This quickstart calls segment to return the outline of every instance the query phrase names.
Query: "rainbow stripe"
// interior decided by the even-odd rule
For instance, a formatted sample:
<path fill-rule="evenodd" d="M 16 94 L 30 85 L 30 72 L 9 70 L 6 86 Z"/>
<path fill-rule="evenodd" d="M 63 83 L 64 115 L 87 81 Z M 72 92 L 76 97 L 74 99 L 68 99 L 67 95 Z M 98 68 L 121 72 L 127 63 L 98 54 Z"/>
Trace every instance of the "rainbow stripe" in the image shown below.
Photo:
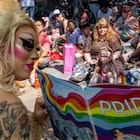
<path fill-rule="evenodd" d="M 131 86 L 126 88 L 119 88 L 119 86 L 114 88 L 105 86 L 101 87 L 94 87 L 82 89 L 81 87 L 77 85 L 61 79 L 59 79 L 45 73 L 46 72 L 37 71 L 42 91 L 46 104 L 49 109 L 53 128 L 54 128 L 55 135 L 63 140 L 69 139 L 66 137 L 77 137 L 81 140 L 90 140 L 94 138 L 100 140 L 112 140 L 114 137 L 110 131 L 114 128 L 119 128 L 123 133 L 127 133 L 134 134 L 140 136 L 140 96 L 139 91 L 140 93 L 140 88 L 136 87 L 131 88 Z M 136 100 L 130 100 L 134 98 Z M 68 129 L 70 131 L 64 131 Z"/>
<path fill-rule="evenodd" d="M 122 75 L 121 76 L 122 84 L 128 85 L 127 84 L 126 76 Z"/>

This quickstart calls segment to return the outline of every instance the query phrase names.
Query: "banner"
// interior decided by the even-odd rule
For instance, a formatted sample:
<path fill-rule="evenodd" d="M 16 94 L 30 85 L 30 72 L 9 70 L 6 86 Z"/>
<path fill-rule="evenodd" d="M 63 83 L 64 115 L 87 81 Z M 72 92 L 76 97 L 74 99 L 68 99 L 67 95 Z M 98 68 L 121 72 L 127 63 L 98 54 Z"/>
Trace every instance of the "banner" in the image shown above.
<path fill-rule="evenodd" d="M 117 131 L 118 132 L 122 133 L 122 137 L 127 138 L 129 137 L 133 140 L 140 140 L 140 88 L 136 86 L 119 85 L 107 84 L 99 84 L 95 86 L 83 88 L 71 82 L 60 79 L 41 71 L 37 71 L 42 91 L 43 96 L 46 104 L 50 112 L 50 117 L 55 134 L 59 139 L 64 140 L 76 139 L 81 140 L 112 140 L 118 137 Z"/>

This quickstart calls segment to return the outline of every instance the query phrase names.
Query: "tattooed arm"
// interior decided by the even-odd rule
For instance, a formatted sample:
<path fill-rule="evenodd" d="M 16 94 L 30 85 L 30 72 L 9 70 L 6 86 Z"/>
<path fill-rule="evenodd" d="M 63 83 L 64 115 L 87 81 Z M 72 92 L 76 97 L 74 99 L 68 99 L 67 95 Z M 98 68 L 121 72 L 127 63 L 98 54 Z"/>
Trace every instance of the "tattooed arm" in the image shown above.
<path fill-rule="evenodd" d="M 30 136 L 29 121 L 27 114 L 27 110 L 26 108 L 22 103 L 20 99 L 18 99 L 15 95 L 8 93 L 0 92 L 0 139 L 7 140 L 13 140 L 26 139 L 28 140 Z"/>

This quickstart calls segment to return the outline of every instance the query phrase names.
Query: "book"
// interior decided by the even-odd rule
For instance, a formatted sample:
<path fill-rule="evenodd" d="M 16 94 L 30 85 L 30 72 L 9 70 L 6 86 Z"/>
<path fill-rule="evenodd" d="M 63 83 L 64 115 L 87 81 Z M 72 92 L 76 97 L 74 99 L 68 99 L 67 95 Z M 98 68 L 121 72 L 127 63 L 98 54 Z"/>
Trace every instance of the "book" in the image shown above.
<path fill-rule="evenodd" d="M 111 140 L 116 139 L 114 133 L 112 133 L 114 129 L 118 129 L 119 131 L 123 132 L 124 135 L 133 136 L 140 140 L 140 87 L 136 86 L 117 84 L 99 84 L 89 87 L 82 87 L 76 84 L 69 81 L 64 80 L 55 77 L 43 71 L 37 70 L 37 73 L 45 103 L 50 113 L 50 118 L 55 135 L 61 140 Z"/>

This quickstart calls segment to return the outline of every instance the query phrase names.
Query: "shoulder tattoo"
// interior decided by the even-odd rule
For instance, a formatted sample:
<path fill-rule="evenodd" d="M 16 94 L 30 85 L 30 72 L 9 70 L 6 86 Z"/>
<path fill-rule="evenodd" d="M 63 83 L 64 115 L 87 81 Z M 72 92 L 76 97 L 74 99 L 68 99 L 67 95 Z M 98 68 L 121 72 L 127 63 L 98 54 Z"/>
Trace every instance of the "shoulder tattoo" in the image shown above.
<path fill-rule="evenodd" d="M 29 137 L 29 123 L 27 115 L 27 110 L 25 106 L 20 102 L 17 102 L 9 103 L 6 101 L 0 103 L 0 139 L 4 139 L 8 140 L 12 139 L 12 138 L 16 140 L 17 139 L 28 139 Z"/>

